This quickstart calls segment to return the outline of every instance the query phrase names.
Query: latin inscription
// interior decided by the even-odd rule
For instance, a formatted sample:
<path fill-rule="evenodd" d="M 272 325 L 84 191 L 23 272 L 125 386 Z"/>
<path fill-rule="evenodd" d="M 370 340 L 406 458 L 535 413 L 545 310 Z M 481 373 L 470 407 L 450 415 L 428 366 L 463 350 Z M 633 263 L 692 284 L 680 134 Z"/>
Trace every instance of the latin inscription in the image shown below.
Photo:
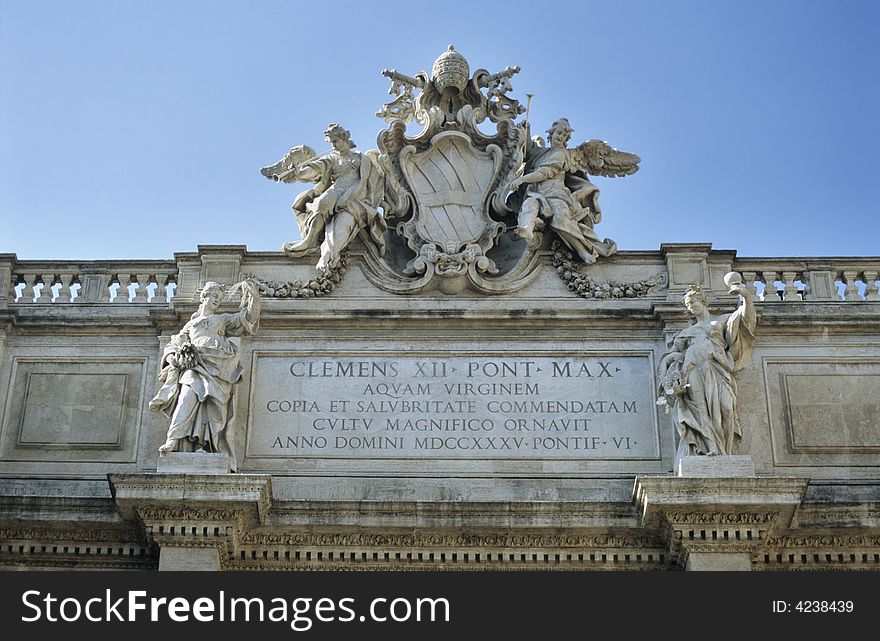
<path fill-rule="evenodd" d="M 509 458 L 555 458 L 640 459 L 658 457 L 651 360 L 646 356 L 620 355 L 521 358 L 461 356 L 441 358 L 297 356 L 261 352 L 255 359 L 249 420 L 248 455 L 276 457 Z"/>

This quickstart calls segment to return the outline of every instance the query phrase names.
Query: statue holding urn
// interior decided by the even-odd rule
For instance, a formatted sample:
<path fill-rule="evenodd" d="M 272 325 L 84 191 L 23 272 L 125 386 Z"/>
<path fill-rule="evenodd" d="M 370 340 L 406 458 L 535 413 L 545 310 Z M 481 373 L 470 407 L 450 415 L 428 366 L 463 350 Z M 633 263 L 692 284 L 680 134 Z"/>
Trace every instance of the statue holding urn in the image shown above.
<path fill-rule="evenodd" d="M 680 438 L 676 459 L 686 456 L 703 455 L 711 456 L 736 454 L 736 448 L 742 434 L 736 411 L 737 389 L 735 375 L 749 363 L 753 349 L 756 314 L 752 299 L 739 274 L 731 272 L 724 279 L 732 294 L 739 294 L 741 302 L 735 312 L 716 316 L 709 313 L 707 297 L 698 285 L 693 286 L 684 294 L 684 304 L 695 320 L 693 324 L 679 332 L 672 341 L 671 349 L 661 360 L 659 371 L 661 383 L 658 403 L 674 413 L 674 419 Z"/>

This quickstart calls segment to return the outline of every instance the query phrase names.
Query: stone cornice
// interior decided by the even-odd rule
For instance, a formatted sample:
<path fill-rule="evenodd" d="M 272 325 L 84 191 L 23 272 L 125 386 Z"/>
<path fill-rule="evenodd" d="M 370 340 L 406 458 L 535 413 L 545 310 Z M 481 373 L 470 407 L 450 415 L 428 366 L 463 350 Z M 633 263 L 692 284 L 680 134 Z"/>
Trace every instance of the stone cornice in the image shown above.
<path fill-rule="evenodd" d="M 110 474 L 114 499 L 41 497 L 5 497 L 6 513 L 30 505 L 28 523 L 0 522 L 0 567 L 155 568 L 161 547 L 217 549 L 224 570 L 651 570 L 684 568 L 690 553 L 747 553 L 754 569 L 880 569 L 880 529 L 858 505 L 803 501 L 807 480 L 774 478 L 698 479 L 639 477 L 634 484 L 633 503 L 588 503 L 572 501 L 481 502 L 343 501 L 272 501 L 270 476 L 252 475 Z M 120 513 L 112 522 L 59 522 L 59 511 L 105 519 L 114 506 Z"/>
<path fill-rule="evenodd" d="M 271 502 L 271 475 L 213 475 L 156 473 L 136 474 L 108 474 L 112 494 L 123 517 L 130 519 L 134 517 L 134 509 L 148 507 L 167 510 L 212 509 L 219 503 L 227 510 L 247 512 L 260 522 L 264 520 Z"/>

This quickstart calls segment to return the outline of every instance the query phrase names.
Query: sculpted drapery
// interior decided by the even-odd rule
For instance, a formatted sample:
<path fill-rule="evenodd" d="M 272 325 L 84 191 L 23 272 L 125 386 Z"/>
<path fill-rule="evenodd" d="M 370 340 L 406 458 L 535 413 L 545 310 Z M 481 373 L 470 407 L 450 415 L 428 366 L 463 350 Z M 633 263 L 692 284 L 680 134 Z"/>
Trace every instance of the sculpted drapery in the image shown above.
<path fill-rule="evenodd" d="M 211 281 L 203 287 L 199 309 L 179 332 L 172 337 L 162 353 L 160 379 L 162 386 L 149 405 L 150 410 L 164 413 L 172 418 L 165 442 L 160 448 L 160 455 L 172 451 L 200 451 L 224 453 L 229 456 L 232 470 L 236 469 L 236 459 L 231 443 L 230 427 L 233 419 L 233 387 L 241 378 L 243 371 L 240 363 L 237 346 L 229 337 L 255 334 L 259 325 L 260 303 L 259 294 L 252 284 L 246 281 L 236 287 L 242 290 L 241 309 L 236 313 L 215 313 L 222 299 L 222 286 Z"/>
<path fill-rule="evenodd" d="M 574 149 L 566 148 L 573 131 L 567 119 L 561 117 L 548 130 L 549 148 L 534 141 L 526 153 L 525 174 L 509 183 L 513 193 L 508 202 L 514 211 L 518 211 L 516 234 L 531 243 L 536 229 L 541 229 L 546 222 L 565 244 L 586 264 L 593 264 L 599 256 L 608 257 L 617 251 L 617 244 L 611 239 L 600 240 L 593 227 L 601 221 L 601 210 L 598 203 L 599 190 L 586 175 L 619 176 L 630 175 L 638 170 L 639 157 L 633 154 L 619 151 L 598 140 L 587 141 Z"/>
<path fill-rule="evenodd" d="M 316 266 L 321 271 L 331 271 L 338 267 L 341 253 L 362 229 L 367 230 L 380 255 L 384 254 L 387 225 L 380 209 L 384 193 L 384 178 L 376 162 L 370 154 L 357 152 L 348 131 L 337 123 L 331 123 L 325 131 L 325 138 L 334 147 L 330 152 L 321 156 L 315 156 L 314 151 L 304 146 L 295 147 L 279 162 L 261 170 L 266 177 L 283 182 L 316 182 L 316 186 L 297 195 L 292 207 L 303 239 L 283 245 L 284 251 L 296 256 L 311 253 L 320 246 L 320 258 Z"/>
<path fill-rule="evenodd" d="M 749 363 L 753 349 L 756 318 L 750 295 L 740 282 L 731 289 L 742 296 L 741 306 L 731 314 L 714 316 L 709 313 L 707 299 L 699 289 L 691 288 L 684 297 L 685 305 L 696 318 L 694 323 L 677 334 L 672 342 L 671 351 L 662 358 L 660 366 L 661 396 L 658 403 L 672 410 L 680 439 L 677 457 L 697 455 L 733 455 L 743 434 L 736 411 L 737 388 L 735 374 Z"/>

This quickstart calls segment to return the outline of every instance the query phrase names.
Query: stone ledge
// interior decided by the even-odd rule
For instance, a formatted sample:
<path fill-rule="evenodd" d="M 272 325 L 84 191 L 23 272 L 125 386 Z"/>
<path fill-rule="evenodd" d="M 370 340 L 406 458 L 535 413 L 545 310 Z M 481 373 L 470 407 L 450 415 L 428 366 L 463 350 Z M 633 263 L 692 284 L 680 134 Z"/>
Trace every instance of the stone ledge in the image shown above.
<path fill-rule="evenodd" d="M 230 460 L 228 454 L 199 452 L 170 452 L 159 455 L 157 462 L 157 473 L 206 474 L 214 475 L 231 473 Z"/>
<path fill-rule="evenodd" d="M 700 526 L 708 530 L 720 530 L 733 527 L 752 528 L 766 532 L 771 529 L 786 528 L 791 525 L 795 510 L 802 504 L 809 478 L 693 478 L 671 477 L 637 477 L 633 488 L 633 499 L 637 506 L 642 526 L 649 528 Z"/>
<path fill-rule="evenodd" d="M 632 494 L 642 516 L 641 527 L 663 532 L 671 558 L 678 567 L 689 569 L 749 569 L 744 560 L 757 552 L 771 534 L 790 527 L 795 511 L 802 502 L 809 480 L 804 478 L 734 478 L 637 477 Z"/>
<path fill-rule="evenodd" d="M 676 462 L 676 473 L 677 477 L 696 478 L 752 478 L 756 477 L 755 468 L 751 456 L 747 455 L 734 456 L 727 455 L 725 456 L 689 456 L 683 457 Z"/>
<path fill-rule="evenodd" d="M 244 511 L 252 514 L 257 521 L 261 522 L 266 518 L 272 500 L 271 475 L 216 474 L 133 473 L 129 474 L 107 474 L 116 505 L 125 519 L 137 520 L 137 511 L 146 508 L 184 511 L 188 509 L 218 509 L 229 512 Z"/>

